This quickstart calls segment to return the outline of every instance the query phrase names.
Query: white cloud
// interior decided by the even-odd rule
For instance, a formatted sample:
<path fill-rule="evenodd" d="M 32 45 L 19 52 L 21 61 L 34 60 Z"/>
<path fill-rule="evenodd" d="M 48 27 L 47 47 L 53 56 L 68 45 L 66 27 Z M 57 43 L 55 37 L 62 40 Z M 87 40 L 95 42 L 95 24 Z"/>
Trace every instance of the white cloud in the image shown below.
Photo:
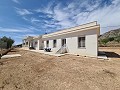
<path fill-rule="evenodd" d="M 37 22 L 41 21 L 40 20 L 32 17 L 31 19 L 31 23 Z"/>
<path fill-rule="evenodd" d="M 120 3 L 120 0 L 113 0 L 112 3 L 112 4 L 116 5 Z"/>
<path fill-rule="evenodd" d="M 40 12 L 46 14 L 43 16 L 39 15 L 39 18 L 42 18 L 42 20 L 40 19 L 32 18 L 31 21 L 32 23 L 35 22 L 37 26 L 41 26 L 39 25 L 42 23 L 39 23 L 40 21 L 44 23 L 44 25 L 41 25 L 42 28 L 45 28 L 50 27 L 54 29 L 54 28 L 58 29 L 62 29 L 72 27 L 76 25 L 84 24 L 89 22 L 98 21 L 98 22 L 101 26 L 101 31 L 102 33 L 114 28 L 109 28 L 103 29 L 102 27 L 110 26 L 114 26 L 119 24 L 120 22 L 120 16 L 119 18 L 120 12 L 120 0 L 112 0 L 108 5 L 108 2 L 106 1 L 103 2 L 102 0 L 75 0 L 70 3 L 68 3 L 68 6 L 64 6 L 60 3 L 55 4 L 53 3 L 49 3 L 47 7 L 46 5 L 45 8 L 39 8 L 35 10 L 38 14 Z M 47 21 L 46 18 L 52 18 L 52 20 L 48 19 Z"/>
<path fill-rule="evenodd" d="M 23 37 L 30 36 L 38 36 L 38 34 L 27 34 L 23 35 Z"/>
<path fill-rule="evenodd" d="M 22 19 L 26 20 L 24 21 L 28 21 L 30 20 L 25 17 L 22 17 Z"/>
<path fill-rule="evenodd" d="M 23 33 L 28 32 L 26 33 L 30 32 L 34 32 L 33 31 L 26 28 L 0 28 L 0 32 L 4 32 L 17 33 Z"/>
<path fill-rule="evenodd" d="M 66 11 L 61 10 L 59 6 L 56 6 L 54 9 L 54 19 L 58 21 L 61 21 L 68 18 L 69 17 L 68 13 L 64 12 Z"/>
<path fill-rule="evenodd" d="M 33 13 L 26 9 L 22 9 L 16 8 L 16 12 L 20 15 L 26 15 L 33 14 Z"/>
<path fill-rule="evenodd" d="M 101 8 L 98 8 L 98 9 L 88 13 L 88 15 L 87 13 L 85 17 L 81 14 L 84 14 L 84 12 L 79 13 L 79 15 L 80 16 L 76 17 L 76 22 L 77 24 L 81 24 L 93 21 L 98 21 L 99 24 L 100 22 L 101 28 L 101 33 L 103 33 L 109 30 L 113 29 L 113 27 L 104 29 L 102 27 L 110 26 L 114 26 L 119 24 L 120 22 L 120 16 L 119 18 L 120 12 L 120 5 L 118 5 L 114 3 L 115 4 L 112 4 L 108 6 L 107 5 Z M 112 1 L 114 2 L 116 0 Z"/>
<path fill-rule="evenodd" d="M 120 16 L 119 18 L 120 12 L 120 0 L 113 0 L 111 5 L 107 5 L 107 4 L 102 7 L 98 6 L 101 4 L 100 0 L 97 1 L 93 3 L 93 5 L 90 4 L 88 0 L 87 0 L 83 2 L 82 3 L 76 2 L 73 2 L 68 5 L 68 7 L 62 8 L 54 8 L 55 13 L 54 11 L 55 18 L 53 19 L 60 21 L 58 24 L 62 26 L 60 27 L 71 27 L 73 26 L 82 24 L 94 21 L 99 21 L 97 22 L 101 25 L 101 33 L 105 32 L 112 29 L 114 28 L 111 28 L 107 29 L 109 28 L 103 29 L 102 27 L 109 26 L 114 26 L 119 24 L 120 22 Z M 86 10 L 81 10 L 81 7 L 84 7 L 85 9 Z M 77 6 L 77 4 L 78 3 L 79 3 L 79 6 Z"/>
<path fill-rule="evenodd" d="M 20 4 L 19 0 L 11 0 L 14 2 Z"/>
<path fill-rule="evenodd" d="M 43 7 L 45 8 L 39 8 L 33 11 L 36 11 L 38 13 L 42 12 L 43 13 L 49 14 L 53 14 L 52 8 L 51 8 L 53 5 L 52 1 L 51 3 L 48 3 L 48 6 Z"/>

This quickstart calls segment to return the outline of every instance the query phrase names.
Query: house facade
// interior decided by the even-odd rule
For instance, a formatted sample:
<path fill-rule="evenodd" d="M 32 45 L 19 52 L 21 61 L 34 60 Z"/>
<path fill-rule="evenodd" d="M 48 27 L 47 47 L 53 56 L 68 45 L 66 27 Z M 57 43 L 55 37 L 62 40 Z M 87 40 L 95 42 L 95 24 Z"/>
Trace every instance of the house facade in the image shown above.
<path fill-rule="evenodd" d="M 22 47 L 26 49 L 30 49 L 28 48 L 32 47 L 36 50 L 40 50 L 44 48 L 44 44 L 42 40 L 42 36 L 38 36 L 32 37 L 33 36 L 29 36 L 25 37 L 22 41 L 23 43 Z"/>
<path fill-rule="evenodd" d="M 42 37 L 36 40 L 41 40 L 43 43 L 38 43 L 39 45 L 38 45 L 40 48 L 40 44 L 44 48 L 51 48 L 51 51 L 55 53 L 67 53 L 80 55 L 91 56 L 97 56 L 98 54 L 98 35 L 100 35 L 100 25 L 96 22 L 93 22 L 85 24 L 75 27 L 74 27 L 67 29 L 58 31 L 53 33 L 42 35 Z M 30 43 L 29 45 L 31 45 Z M 33 39 L 34 41 L 34 38 Z"/>

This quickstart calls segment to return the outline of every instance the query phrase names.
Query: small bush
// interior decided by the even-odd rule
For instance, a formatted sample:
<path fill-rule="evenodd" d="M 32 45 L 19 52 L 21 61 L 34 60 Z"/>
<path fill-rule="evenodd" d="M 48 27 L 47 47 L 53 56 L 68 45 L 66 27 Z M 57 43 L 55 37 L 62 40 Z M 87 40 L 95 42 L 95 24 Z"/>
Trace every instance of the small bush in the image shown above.
<path fill-rule="evenodd" d="M 106 45 L 109 41 L 108 37 L 107 39 L 102 39 L 101 42 L 102 44 Z"/>
<path fill-rule="evenodd" d="M 109 41 L 113 41 L 114 39 L 114 37 L 112 37 L 108 38 Z"/>
<path fill-rule="evenodd" d="M 120 36 L 118 37 L 117 38 L 116 36 L 115 41 L 119 43 L 120 41 Z"/>

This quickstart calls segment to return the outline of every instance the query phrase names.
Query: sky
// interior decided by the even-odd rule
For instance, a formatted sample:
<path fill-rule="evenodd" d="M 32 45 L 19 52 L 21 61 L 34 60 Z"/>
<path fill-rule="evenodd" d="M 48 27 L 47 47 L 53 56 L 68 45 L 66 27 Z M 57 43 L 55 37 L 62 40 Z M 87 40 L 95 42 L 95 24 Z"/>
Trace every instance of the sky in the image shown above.
<path fill-rule="evenodd" d="M 41 35 L 47 33 L 55 32 L 55 31 L 76 26 L 87 23 L 95 21 L 97 21 L 100 26 L 101 34 L 106 32 L 110 30 L 120 28 L 120 0 L 1 0 L 0 5 L 0 37 L 1 37 L 5 36 L 10 37 L 15 40 L 15 44 L 19 44 L 22 43 L 22 39 L 26 36 L 34 36 Z"/>

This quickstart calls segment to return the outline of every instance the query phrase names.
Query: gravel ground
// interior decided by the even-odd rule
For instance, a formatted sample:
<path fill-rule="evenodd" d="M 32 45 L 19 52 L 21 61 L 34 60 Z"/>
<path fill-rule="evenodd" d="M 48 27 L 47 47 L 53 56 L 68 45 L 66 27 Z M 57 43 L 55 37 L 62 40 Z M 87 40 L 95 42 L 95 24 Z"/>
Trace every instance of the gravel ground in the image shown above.
<path fill-rule="evenodd" d="M 0 62 L 0 90 L 120 90 L 120 58 L 116 57 L 115 57 L 110 60 L 100 60 L 98 59 L 85 57 L 72 55 L 67 55 L 59 57 L 56 57 L 28 51 L 16 49 L 17 50 L 13 50 L 7 54 L 19 54 L 23 55 L 20 57 L 5 59 L 1 59 Z"/>

